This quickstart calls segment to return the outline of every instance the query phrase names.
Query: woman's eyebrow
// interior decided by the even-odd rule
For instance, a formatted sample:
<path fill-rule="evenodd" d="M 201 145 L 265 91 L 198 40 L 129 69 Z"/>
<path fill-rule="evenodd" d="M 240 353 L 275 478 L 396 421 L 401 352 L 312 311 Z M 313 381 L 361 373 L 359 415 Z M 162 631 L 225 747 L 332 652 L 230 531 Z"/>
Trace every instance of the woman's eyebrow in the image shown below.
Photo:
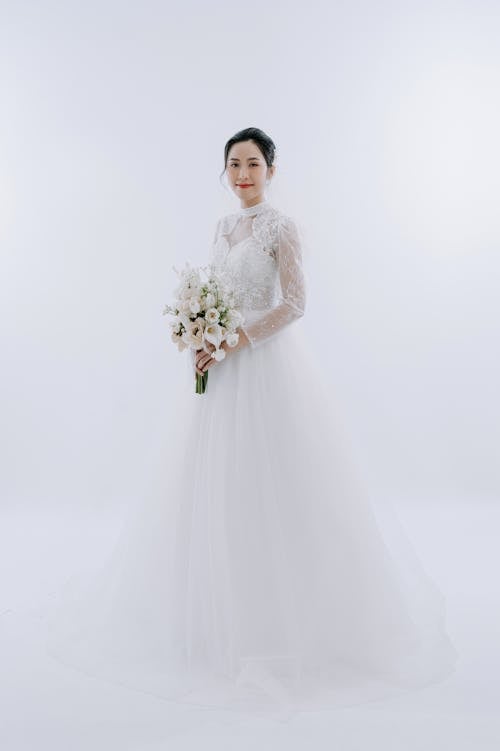
<path fill-rule="evenodd" d="M 255 160 L 259 161 L 259 157 L 248 157 L 246 161 Z M 239 161 L 239 159 L 237 158 L 230 158 L 229 161 Z"/>

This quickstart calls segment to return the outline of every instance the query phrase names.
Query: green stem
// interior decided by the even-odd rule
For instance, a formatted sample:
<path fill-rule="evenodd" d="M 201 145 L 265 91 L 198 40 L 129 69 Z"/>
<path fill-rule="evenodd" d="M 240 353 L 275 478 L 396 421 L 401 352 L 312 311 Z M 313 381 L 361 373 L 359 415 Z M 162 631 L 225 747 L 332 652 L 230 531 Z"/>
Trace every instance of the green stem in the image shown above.
<path fill-rule="evenodd" d="M 199 394 L 203 394 L 206 390 L 206 386 L 208 378 L 208 370 L 201 375 L 196 372 L 196 384 L 195 393 Z"/>

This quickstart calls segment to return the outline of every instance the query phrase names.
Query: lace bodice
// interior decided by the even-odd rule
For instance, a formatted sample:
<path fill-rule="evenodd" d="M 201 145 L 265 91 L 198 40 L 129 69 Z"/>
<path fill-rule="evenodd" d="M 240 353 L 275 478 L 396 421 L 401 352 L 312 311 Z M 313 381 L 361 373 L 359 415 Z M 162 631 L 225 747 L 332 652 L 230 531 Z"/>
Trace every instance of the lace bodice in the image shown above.
<path fill-rule="evenodd" d="M 274 336 L 285 326 L 305 314 L 305 282 L 302 267 L 301 239 L 297 226 L 292 219 L 270 205 L 266 200 L 252 207 L 242 208 L 237 212 L 222 217 L 217 224 L 212 246 L 210 260 L 218 269 L 228 273 L 234 286 L 237 305 L 245 317 L 245 322 L 240 327 L 247 336 L 252 348 Z"/>

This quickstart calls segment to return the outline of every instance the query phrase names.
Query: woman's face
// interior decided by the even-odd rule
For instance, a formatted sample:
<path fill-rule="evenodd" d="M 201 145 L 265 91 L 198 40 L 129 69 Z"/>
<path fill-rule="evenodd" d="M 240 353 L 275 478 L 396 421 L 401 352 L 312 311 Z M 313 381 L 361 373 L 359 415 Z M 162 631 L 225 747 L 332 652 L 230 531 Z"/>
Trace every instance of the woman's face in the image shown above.
<path fill-rule="evenodd" d="M 252 140 L 234 143 L 228 154 L 226 170 L 230 186 L 240 200 L 243 206 L 251 206 L 264 200 L 264 193 L 266 185 L 266 180 L 274 174 L 274 166 L 268 168 L 264 158 L 259 148 Z"/>

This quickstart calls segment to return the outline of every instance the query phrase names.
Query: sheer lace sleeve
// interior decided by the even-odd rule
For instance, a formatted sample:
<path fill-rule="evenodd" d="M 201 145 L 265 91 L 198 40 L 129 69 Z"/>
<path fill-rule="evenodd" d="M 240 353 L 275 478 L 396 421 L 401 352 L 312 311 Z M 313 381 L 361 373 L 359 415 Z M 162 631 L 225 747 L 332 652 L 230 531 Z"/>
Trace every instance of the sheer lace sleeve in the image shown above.
<path fill-rule="evenodd" d="M 244 324 L 240 327 L 249 339 L 250 345 L 253 348 L 274 336 L 285 326 L 293 322 L 304 314 L 306 293 L 304 276 L 302 266 L 302 251 L 300 234 L 296 225 L 289 217 L 283 217 L 279 223 L 277 261 L 281 292 L 279 296 L 277 305 L 265 313 L 257 320 L 249 324 Z"/>

